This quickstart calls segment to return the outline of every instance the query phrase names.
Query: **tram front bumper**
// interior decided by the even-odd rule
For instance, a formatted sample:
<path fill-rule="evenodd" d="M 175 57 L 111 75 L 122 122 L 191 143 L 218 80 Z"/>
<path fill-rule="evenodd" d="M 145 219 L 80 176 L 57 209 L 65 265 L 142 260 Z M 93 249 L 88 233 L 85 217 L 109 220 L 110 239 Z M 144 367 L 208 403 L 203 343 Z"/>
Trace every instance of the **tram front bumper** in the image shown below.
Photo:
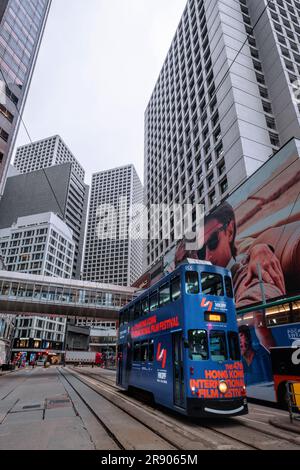
<path fill-rule="evenodd" d="M 247 401 L 245 397 L 239 397 L 241 398 L 227 399 L 220 399 L 216 400 L 212 399 L 187 398 L 187 413 L 189 416 L 202 417 L 216 417 L 235 416 L 247 414 L 248 410 Z"/>

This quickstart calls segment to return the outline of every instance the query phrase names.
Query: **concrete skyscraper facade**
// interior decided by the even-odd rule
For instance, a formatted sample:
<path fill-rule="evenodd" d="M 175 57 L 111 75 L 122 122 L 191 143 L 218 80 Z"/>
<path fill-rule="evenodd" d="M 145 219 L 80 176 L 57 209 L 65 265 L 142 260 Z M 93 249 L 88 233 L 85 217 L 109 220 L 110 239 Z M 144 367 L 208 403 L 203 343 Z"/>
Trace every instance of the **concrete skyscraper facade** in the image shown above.
<path fill-rule="evenodd" d="M 129 238 L 129 229 L 131 209 L 134 205 L 143 204 L 143 188 L 133 164 L 93 174 L 86 241 L 83 272 L 83 279 L 92 281 L 122 285 L 130 285 L 142 274 L 143 240 Z"/>
<path fill-rule="evenodd" d="M 22 174 L 37 170 L 50 167 L 64 163 L 71 163 L 74 171 L 78 177 L 83 181 L 85 177 L 85 172 L 83 168 L 76 159 L 63 140 L 60 136 L 55 135 L 17 148 L 16 155 L 13 164 Z"/>
<path fill-rule="evenodd" d="M 300 137 L 299 106 L 294 98 L 294 85 L 300 70 L 300 3 L 294 0 L 271 2 L 264 0 L 189 0 L 186 6 L 145 113 L 145 204 L 204 204 L 206 211 L 210 211 L 235 188 L 263 164 L 266 160 L 292 137 Z M 148 239 L 145 259 L 147 266 L 151 266 L 176 244 L 174 221 L 171 216 L 170 225 L 170 239 Z M 148 227 L 151 231 L 155 222 L 149 215 Z M 161 221 L 158 232 L 164 229 Z"/>
<path fill-rule="evenodd" d="M 12 0 L 1 0 L 0 7 L 0 198 L 4 189 L 8 169 L 20 121 L 27 95 L 46 22 L 52 0 L 32 0 L 28 1 Z"/>
<path fill-rule="evenodd" d="M 4 260 L 5 268 L 9 271 L 16 271 L 34 274 L 67 278 L 71 278 L 72 274 L 75 243 L 72 238 L 72 232 L 66 224 L 57 216 L 51 212 L 22 217 L 19 217 L 14 225 L 8 228 L 0 229 L 0 247 Z"/>
<path fill-rule="evenodd" d="M 14 222 L 17 217 L 51 211 L 60 215 L 73 233 L 73 239 L 75 243 L 75 251 L 73 273 L 72 277 L 80 280 L 88 198 L 89 187 L 84 183 L 85 171 L 60 137 L 56 135 L 18 148 L 16 154 L 14 165 L 20 172 L 20 176 L 8 178 L 7 187 L 3 196 L 3 200 L 0 204 L 0 215 L 2 212 L 2 221 L 0 221 L 0 227 L 9 227 L 7 220 Z"/>

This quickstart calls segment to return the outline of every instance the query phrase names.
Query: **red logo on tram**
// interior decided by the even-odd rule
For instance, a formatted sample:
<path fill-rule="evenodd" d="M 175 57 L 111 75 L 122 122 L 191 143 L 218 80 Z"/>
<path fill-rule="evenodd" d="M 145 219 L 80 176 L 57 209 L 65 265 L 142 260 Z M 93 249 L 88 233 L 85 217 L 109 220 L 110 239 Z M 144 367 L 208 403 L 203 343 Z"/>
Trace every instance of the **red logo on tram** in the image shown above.
<path fill-rule="evenodd" d="M 209 301 L 206 301 L 206 298 L 203 298 L 201 302 L 201 307 L 205 307 L 203 308 L 207 307 L 207 310 L 210 311 L 212 310 L 213 306 L 213 302 Z"/>
<path fill-rule="evenodd" d="M 157 349 L 156 360 L 162 363 L 162 368 L 165 368 L 166 364 L 167 354 L 167 350 L 163 348 L 162 350 L 161 347 L 161 343 L 159 343 Z"/>

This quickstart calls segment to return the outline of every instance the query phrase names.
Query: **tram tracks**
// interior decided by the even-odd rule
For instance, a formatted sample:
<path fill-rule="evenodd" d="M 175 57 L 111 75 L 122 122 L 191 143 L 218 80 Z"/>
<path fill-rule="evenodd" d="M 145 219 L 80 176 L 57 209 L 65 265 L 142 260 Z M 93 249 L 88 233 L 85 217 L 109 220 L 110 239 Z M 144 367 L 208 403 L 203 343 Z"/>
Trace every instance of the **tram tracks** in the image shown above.
<path fill-rule="evenodd" d="M 102 426 L 109 436 L 115 443 L 120 450 L 125 450 L 122 444 L 118 439 L 111 431 L 105 423 L 94 410 L 85 399 L 82 394 L 81 395 L 71 382 L 66 376 L 59 368 L 58 370 L 59 372 L 74 391 L 85 405 L 95 418 L 98 423 Z"/>
<path fill-rule="evenodd" d="M 81 382 L 95 391 L 102 396 L 116 407 L 126 413 L 126 415 L 132 418 L 163 439 L 170 445 L 172 449 L 183 450 L 232 450 L 236 449 L 243 450 L 257 450 L 258 447 L 224 435 L 219 434 L 216 439 L 216 433 L 207 429 L 202 429 L 198 427 L 188 426 L 177 420 L 178 419 L 167 418 L 161 413 L 157 412 L 154 408 L 140 403 L 135 400 L 123 395 L 117 387 L 103 382 L 93 378 L 87 377 L 85 373 L 74 371 L 72 375 L 74 374 L 79 382 Z M 78 374 L 83 375 L 83 377 L 78 377 Z"/>
<path fill-rule="evenodd" d="M 112 400 L 110 400 L 88 383 L 76 375 L 72 374 L 73 378 L 85 386 L 89 388 L 105 399 L 108 403 L 119 410 L 124 416 L 119 413 L 119 416 L 116 422 L 112 414 L 109 419 L 104 420 L 84 396 L 84 389 L 78 388 L 78 384 L 75 385 L 73 381 L 69 378 L 65 371 L 59 370 L 60 373 L 71 387 L 76 393 L 101 425 L 116 444 L 120 450 L 131 450 L 144 449 L 179 450 L 181 449 L 173 442 L 165 436 L 158 430 L 152 428 L 138 418 L 119 406 Z M 134 424 L 138 429 L 137 435 L 140 439 L 135 438 L 131 440 L 129 434 L 131 425 Z M 129 419 L 127 434 L 122 433 L 121 425 L 125 423 L 124 418 L 128 421 Z M 118 421 L 121 427 L 118 426 Z"/>
<path fill-rule="evenodd" d="M 224 420 L 212 419 L 214 420 L 201 419 L 201 423 L 197 420 L 191 420 L 184 416 L 177 414 L 175 420 L 172 416 L 173 412 L 167 415 L 163 414 L 155 408 L 150 405 L 143 403 L 143 410 L 147 411 L 161 423 L 172 428 L 180 426 L 180 431 L 193 438 L 193 445 L 197 440 L 203 440 L 203 431 L 205 431 L 205 444 L 207 449 L 212 448 L 222 449 L 227 448 L 235 449 L 237 448 L 258 450 L 283 448 L 286 449 L 300 449 L 300 439 L 291 433 L 279 431 L 266 423 L 259 423 L 259 426 L 251 424 L 251 420 L 245 420 L 244 417 L 228 418 Z M 120 392 L 118 388 L 111 379 L 95 374 L 81 371 L 77 371 L 80 375 L 91 377 L 100 384 L 103 393 L 105 388 L 110 387 L 110 393 L 115 393 L 124 402 L 136 405 L 136 400 L 123 395 L 120 397 Z M 227 443 L 217 443 L 216 435 L 227 439 Z"/>

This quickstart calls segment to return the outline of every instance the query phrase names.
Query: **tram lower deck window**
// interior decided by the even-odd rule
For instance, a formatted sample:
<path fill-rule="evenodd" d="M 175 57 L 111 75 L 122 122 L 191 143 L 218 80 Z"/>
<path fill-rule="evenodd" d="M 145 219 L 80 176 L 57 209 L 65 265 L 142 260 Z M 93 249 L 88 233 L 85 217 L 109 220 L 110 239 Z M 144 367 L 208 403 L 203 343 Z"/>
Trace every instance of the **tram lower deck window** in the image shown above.
<path fill-rule="evenodd" d="M 200 361 L 208 359 L 208 343 L 207 334 L 206 330 L 189 330 L 188 334 L 189 352 L 189 357 L 191 360 Z"/>
<path fill-rule="evenodd" d="M 148 361 L 148 341 L 143 341 L 141 344 L 141 361 L 144 362 Z"/>
<path fill-rule="evenodd" d="M 150 340 L 149 343 L 149 362 L 153 362 L 154 360 L 154 340 Z"/>
<path fill-rule="evenodd" d="M 223 361 L 227 359 L 227 352 L 226 341 L 225 332 L 221 331 L 211 331 L 210 334 L 210 351 L 211 359 L 214 361 Z"/>
<path fill-rule="evenodd" d="M 134 342 L 133 355 L 133 361 L 137 362 L 141 360 L 141 343 L 139 342 L 135 343 Z"/>
<path fill-rule="evenodd" d="M 139 342 L 135 342 L 133 346 L 133 361 L 136 362 L 153 362 L 154 360 L 154 340 L 147 340 L 145 341 Z"/>

